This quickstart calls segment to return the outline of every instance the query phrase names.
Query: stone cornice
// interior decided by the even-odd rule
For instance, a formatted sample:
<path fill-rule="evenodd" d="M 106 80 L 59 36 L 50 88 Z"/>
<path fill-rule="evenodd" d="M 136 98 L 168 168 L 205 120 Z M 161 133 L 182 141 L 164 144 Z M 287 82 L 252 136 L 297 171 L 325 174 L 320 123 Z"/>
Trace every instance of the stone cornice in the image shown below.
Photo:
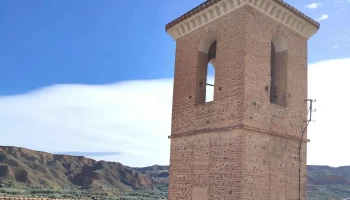
<path fill-rule="evenodd" d="M 318 23 L 288 4 L 280 0 L 209 0 L 200 5 L 179 18 L 168 24 L 167 23 L 166 29 L 169 35 L 176 40 L 205 25 L 224 16 L 233 11 L 245 5 L 249 5 L 262 12 L 293 30 L 303 36 L 309 38 L 317 32 L 319 28 L 319 23 Z"/>
<path fill-rule="evenodd" d="M 197 135 L 198 134 L 208 133 L 217 132 L 223 132 L 232 130 L 237 129 L 254 131 L 260 133 L 273 135 L 279 137 L 300 141 L 301 140 L 304 142 L 310 142 L 310 140 L 305 138 L 295 137 L 297 136 L 287 135 L 282 133 L 274 132 L 270 130 L 259 129 L 241 124 L 237 125 L 226 127 L 210 129 L 206 129 L 190 131 L 181 133 L 173 134 L 167 137 L 170 139 L 181 137 Z"/>

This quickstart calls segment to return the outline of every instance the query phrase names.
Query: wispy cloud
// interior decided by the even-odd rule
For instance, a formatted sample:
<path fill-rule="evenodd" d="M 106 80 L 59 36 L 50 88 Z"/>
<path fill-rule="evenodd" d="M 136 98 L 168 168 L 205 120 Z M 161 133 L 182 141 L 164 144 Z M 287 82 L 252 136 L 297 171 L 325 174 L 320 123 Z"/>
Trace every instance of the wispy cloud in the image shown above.
<path fill-rule="evenodd" d="M 0 97 L 0 145 L 18 146 L 45 151 L 66 153 L 70 155 L 83 155 L 100 160 L 117 161 L 130 166 L 144 166 L 156 164 L 169 164 L 170 141 L 167 137 L 170 133 L 173 79 L 163 79 L 160 80 L 131 81 L 107 85 L 94 86 L 88 85 L 56 85 L 21 95 Z M 350 94 L 345 91 L 350 82 L 347 76 L 350 72 L 350 59 L 324 61 L 309 65 L 309 98 L 317 98 L 315 105 L 317 111 L 314 115 L 316 122 L 311 124 L 307 134 L 311 141 L 308 145 L 308 164 L 326 165 L 337 166 L 350 164 L 350 158 L 335 156 L 341 154 L 348 145 L 350 128 L 347 126 L 350 109 L 342 102 L 350 98 Z M 324 81 L 324 77 L 328 77 L 328 81 Z"/>
<path fill-rule="evenodd" d="M 323 3 L 313 3 L 309 4 L 305 6 L 306 8 L 315 9 L 323 5 L 321 4 Z"/>
<path fill-rule="evenodd" d="M 332 47 L 335 49 L 339 47 L 340 46 L 336 45 Z"/>
<path fill-rule="evenodd" d="M 329 18 L 329 15 L 328 14 L 324 14 L 322 15 L 315 20 L 320 21 L 325 20 Z"/>
<path fill-rule="evenodd" d="M 65 155 L 78 156 L 93 157 L 110 156 L 119 155 L 124 153 L 118 152 L 82 152 L 66 151 L 68 152 L 63 151 L 61 152 L 53 152 L 51 153 Z"/>
<path fill-rule="evenodd" d="M 132 81 L 100 86 L 82 85 L 56 85 L 48 87 L 22 95 L 0 97 L 0 145 L 10 145 L 51 152 L 87 152 L 86 156 L 97 159 L 112 160 L 133 166 L 141 166 L 157 164 L 168 164 L 169 158 L 168 152 L 170 141 L 166 136 L 170 135 L 171 113 L 172 83 L 170 79 L 151 81 Z M 121 152 L 118 154 L 98 154 L 90 152 Z"/>

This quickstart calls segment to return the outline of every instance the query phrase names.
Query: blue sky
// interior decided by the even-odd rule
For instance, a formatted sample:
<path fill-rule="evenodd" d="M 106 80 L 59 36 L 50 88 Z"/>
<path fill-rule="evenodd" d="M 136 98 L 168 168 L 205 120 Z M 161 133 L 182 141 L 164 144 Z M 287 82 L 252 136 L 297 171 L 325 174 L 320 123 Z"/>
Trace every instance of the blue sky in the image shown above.
<path fill-rule="evenodd" d="M 1 26 L 0 41 L 0 64 L 1 68 L 0 79 L 0 95 L 10 95 L 22 93 L 48 85 L 65 83 L 102 84 L 134 79 L 146 79 L 169 78 L 173 77 L 173 70 L 175 43 L 170 36 L 166 35 L 164 25 L 202 2 L 204 0 L 169 0 L 165 1 L 153 0 L 142 0 L 126 1 L 104 0 L 50 1 L 40 0 L 34 1 L 2 0 L 0 4 L 0 22 Z M 310 40 L 309 62 L 313 62 L 324 59 L 345 57 L 350 48 L 350 26 L 343 26 L 350 23 L 349 10 L 345 9 L 350 5 L 348 0 L 337 3 L 330 1 L 324 1 L 321 6 L 315 9 L 306 8 L 305 5 L 315 3 L 311 1 L 289 1 L 287 1 L 315 19 L 325 15 L 329 15 L 328 19 L 322 21 L 320 32 Z M 337 49 L 332 48 L 339 45 Z"/>
<path fill-rule="evenodd" d="M 105 159 L 114 160 L 131 165 L 140 166 L 154 164 L 167 164 L 169 151 L 170 117 L 171 109 L 172 81 L 174 69 L 175 41 L 165 32 L 165 25 L 202 2 L 204 0 L 139 0 L 129 1 L 107 0 L 69 0 L 51 1 L 39 0 L 35 1 L 1 0 L 0 8 L 0 145 L 12 145 L 53 152 L 88 152 L 97 160 L 105 152 Z M 334 72 L 336 77 L 340 74 L 346 74 L 350 56 L 350 0 L 318 1 L 304 1 L 288 0 L 287 2 L 321 23 L 321 29 L 309 42 L 309 51 L 308 55 L 310 67 L 319 66 L 325 71 L 316 70 L 311 78 L 314 89 L 310 88 L 312 94 L 322 97 L 323 91 L 318 91 L 324 76 Z M 336 160 L 327 162 L 315 158 L 313 164 L 347 164 Z M 152 106 L 158 109 L 157 113 L 150 114 Z M 320 104 L 326 108 L 332 100 Z M 314 126 L 321 130 L 325 130 L 325 126 Z M 328 109 L 324 119 L 333 111 Z M 342 67 L 337 73 L 331 69 Z M 134 113 L 141 113 L 139 117 L 135 117 Z M 309 151 L 318 150 L 316 146 Z M 325 87 L 335 83 L 331 81 Z M 159 155 L 159 159 L 155 159 L 155 154 Z M 327 135 L 324 131 L 324 141 Z"/>
<path fill-rule="evenodd" d="M 6 0 L 0 2 L 0 22 L 2 26 L 0 36 L 0 64 L 1 68 L 0 81 L 0 95 L 5 95 L 21 93 L 41 87 L 54 84 L 69 83 L 101 84 L 133 79 L 152 79 L 166 77 L 172 77 L 175 45 L 174 41 L 165 33 L 165 24 L 196 4 L 200 1 L 188 3 L 184 0 L 180 1 L 146 1 L 142 0 L 126 1 L 103 0 L 99 1 L 94 0 L 74 1 L 67 0 L 59 1 L 48 1 L 42 0 L 30 1 Z"/>

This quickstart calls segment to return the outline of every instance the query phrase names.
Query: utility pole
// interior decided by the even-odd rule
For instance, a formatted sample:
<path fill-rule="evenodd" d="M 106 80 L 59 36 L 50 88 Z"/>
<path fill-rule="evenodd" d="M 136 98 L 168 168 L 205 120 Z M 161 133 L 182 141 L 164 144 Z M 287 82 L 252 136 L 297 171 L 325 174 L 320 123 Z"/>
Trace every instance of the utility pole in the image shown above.
<path fill-rule="evenodd" d="M 301 139 L 300 137 L 299 150 L 299 191 L 299 200 L 301 200 L 301 152 L 302 142 L 304 135 L 305 132 L 310 122 L 316 122 L 312 120 L 312 113 L 317 111 L 315 110 L 317 109 L 313 109 L 313 103 L 317 102 L 316 101 L 316 99 L 308 99 L 303 101 L 307 101 L 309 105 L 308 110 L 307 116 L 307 120 L 305 122 L 307 123 L 305 127 L 302 132 Z"/>

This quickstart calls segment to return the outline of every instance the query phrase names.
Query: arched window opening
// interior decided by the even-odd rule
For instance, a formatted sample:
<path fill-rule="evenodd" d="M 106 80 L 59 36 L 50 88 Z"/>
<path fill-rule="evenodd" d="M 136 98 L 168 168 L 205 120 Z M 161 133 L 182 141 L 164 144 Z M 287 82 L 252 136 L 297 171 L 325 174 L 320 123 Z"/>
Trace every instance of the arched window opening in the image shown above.
<path fill-rule="evenodd" d="M 214 61 L 215 63 L 216 55 L 216 46 L 217 42 L 215 40 L 211 45 L 208 52 L 208 60 L 207 67 L 206 86 L 206 95 L 205 102 L 209 102 L 214 100 L 214 91 L 215 73 L 215 69 L 213 65 Z"/>
<path fill-rule="evenodd" d="M 196 100 L 196 104 L 204 104 L 202 103 L 210 102 L 214 100 L 215 83 L 215 65 L 216 59 L 217 41 L 212 37 L 210 36 L 203 39 L 199 47 L 198 58 L 197 85 Z"/>
<path fill-rule="evenodd" d="M 271 42 L 270 53 L 271 58 L 270 59 L 270 103 L 271 103 L 282 106 L 286 106 L 287 83 L 287 44 L 283 36 L 277 35 L 275 36 L 274 36 Z"/>
<path fill-rule="evenodd" d="M 270 70 L 270 103 L 275 103 L 277 98 L 276 90 L 276 86 L 275 81 L 276 80 L 275 73 L 275 67 L 276 69 L 275 62 L 275 48 L 273 43 L 271 41 L 271 59 L 270 61 L 271 65 Z"/>

